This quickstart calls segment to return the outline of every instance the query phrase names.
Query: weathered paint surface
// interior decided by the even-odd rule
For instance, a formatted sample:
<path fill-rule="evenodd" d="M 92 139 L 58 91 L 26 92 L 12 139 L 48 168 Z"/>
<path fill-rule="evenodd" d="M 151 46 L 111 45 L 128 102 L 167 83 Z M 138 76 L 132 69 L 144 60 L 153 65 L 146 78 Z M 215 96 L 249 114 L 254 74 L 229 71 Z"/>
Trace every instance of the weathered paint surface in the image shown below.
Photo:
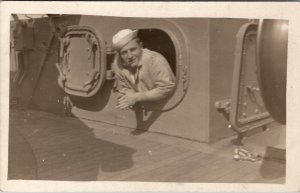
<path fill-rule="evenodd" d="M 228 123 L 221 113 L 215 110 L 214 103 L 218 100 L 226 99 L 230 97 L 233 68 L 233 62 L 235 41 L 235 36 L 240 26 L 249 21 L 243 20 L 192 18 L 169 19 L 167 20 L 179 28 L 185 39 L 186 46 L 185 54 L 181 57 L 187 57 L 189 69 L 187 76 L 189 80 L 188 88 L 182 100 L 173 108 L 165 112 L 157 111 L 140 112 L 136 113 L 132 111 L 122 111 L 115 108 L 117 94 L 114 88 L 114 80 L 106 80 L 103 86 L 99 92 L 93 96 L 88 98 L 73 96 L 69 96 L 73 105 L 72 112 L 74 116 L 91 120 L 105 122 L 122 126 L 134 128 L 143 123 L 144 125 L 142 129 L 174 136 L 205 142 L 210 142 L 234 134 L 231 130 L 227 128 Z M 29 59 L 29 70 L 20 91 L 22 97 L 23 103 L 32 108 L 63 115 L 65 107 L 63 103 L 64 97 L 67 96 L 57 84 L 58 73 L 55 65 L 58 61 L 59 47 L 59 41 L 56 37 L 52 42 L 43 67 L 41 61 L 43 57 L 38 55 L 45 54 L 42 48 L 38 48 L 42 43 L 43 40 L 48 39 L 51 34 L 50 23 L 47 24 L 47 18 L 38 20 L 35 33 L 35 44 L 36 50 L 31 51 Z M 110 46 L 112 36 L 119 30 L 140 24 L 133 18 L 103 17 L 97 16 L 62 16 L 53 19 L 56 26 L 62 24 L 67 25 L 84 25 L 92 27 L 101 34 L 106 45 Z M 38 69 L 41 69 L 41 73 L 38 77 Z M 176 41 L 176 36 L 171 38 Z"/>
<path fill-rule="evenodd" d="M 231 98 L 232 84 L 233 73 L 234 63 L 234 59 L 236 39 L 236 34 L 242 25 L 249 21 L 245 20 L 219 19 L 221 20 L 210 20 L 210 73 L 209 83 L 210 87 L 210 97 L 209 95 L 210 103 L 210 134 L 211 140 L 216 140 L 223 137 L 233 134 L 232 130 L 228 128 L 229 122 L 225 119 L 223 115 L 214 108 L 215 102 L 218 101 Z"/>

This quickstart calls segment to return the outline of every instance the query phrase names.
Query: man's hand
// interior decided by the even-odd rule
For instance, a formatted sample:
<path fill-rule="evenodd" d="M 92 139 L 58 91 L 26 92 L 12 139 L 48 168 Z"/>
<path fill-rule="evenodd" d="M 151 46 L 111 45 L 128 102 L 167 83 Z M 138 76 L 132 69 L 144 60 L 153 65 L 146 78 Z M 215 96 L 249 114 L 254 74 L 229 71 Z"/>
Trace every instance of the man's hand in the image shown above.
<path fill-rule="evenodd" d="M 119 108 L 123 110 L 126 110 L 133 107 L 137 101 L 137 93 L 135 91 L 131 90 L 127 90 L 125 91 L 120 91 L 120 94 L 118 98 L 118 103 L 116 107 L 117 108 Z"/>

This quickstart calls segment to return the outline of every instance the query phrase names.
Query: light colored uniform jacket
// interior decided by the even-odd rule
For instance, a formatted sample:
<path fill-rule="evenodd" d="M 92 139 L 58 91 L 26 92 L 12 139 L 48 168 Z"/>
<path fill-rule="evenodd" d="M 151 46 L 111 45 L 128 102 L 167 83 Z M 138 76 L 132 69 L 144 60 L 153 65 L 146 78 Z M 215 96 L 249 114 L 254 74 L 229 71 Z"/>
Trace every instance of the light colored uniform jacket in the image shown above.
<path fill-rule="evenodd" d="M 122 62 L 118 55 L 116 57 L 114 62 L 112 66 L 113 71 L 115 72 L 118 80 L 119 85 L 119 89 L 128 90 L 132 90 L 136 92 L 146 92 L 148 96 L 154 96 L 161 99 L 165 98 L 173 92 L 175 88 L 175 77 L 171 69 L 169 64 L 165 58 L 159 53 L 146 49 L 142 49 L 142 54 L 141 59 L 138 65 L 138 68 L 135 74 L 133 74 L 122 65 Z"/>

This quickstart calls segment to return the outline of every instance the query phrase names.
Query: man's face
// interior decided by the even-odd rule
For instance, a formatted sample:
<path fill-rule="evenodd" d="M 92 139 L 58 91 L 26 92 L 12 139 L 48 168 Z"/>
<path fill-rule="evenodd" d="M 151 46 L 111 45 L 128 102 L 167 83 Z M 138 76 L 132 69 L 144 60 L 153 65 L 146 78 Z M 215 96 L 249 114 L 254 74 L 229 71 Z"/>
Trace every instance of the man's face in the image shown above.
<path fill-rule="evenodd" d="M 128 43 L 122 48 L 120 50 L 120 56 L 124 62 L 124 65 L 129 68 L 133 69 L 137 67 L 141 57 L 142 51 L 142 47 L 140 43 L 139 44 L 137 40 L 133 40 Z"/>

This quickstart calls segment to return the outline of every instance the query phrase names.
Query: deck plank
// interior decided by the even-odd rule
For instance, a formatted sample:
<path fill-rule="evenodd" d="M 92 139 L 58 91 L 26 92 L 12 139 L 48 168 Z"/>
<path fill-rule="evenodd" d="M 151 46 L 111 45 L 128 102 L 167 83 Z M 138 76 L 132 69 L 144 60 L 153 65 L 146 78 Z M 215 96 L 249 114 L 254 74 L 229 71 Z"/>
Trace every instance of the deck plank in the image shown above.
<path fill-rule="evenodd" d="M 164 143 L 163 136 L 160 136 L 156 142 L 153 135 L 150 140 L 144 137 L 136 136 L 132 135 L 128 132 L 115 132 L 116 127 L 102 126 L 98 124 L 87 124 L 76 118 L 64 117 L 57 116 L 49 113 L 34 111 L 12 111 L 10 115 L 10 127 L 19 131 L 30 145 L 36 158 L 38 179 L 42 180 L 103 181 L 137 181 L 160 182 L 213 182 L 236 183 L 240 182 L 247 183 L 284 183 L 285 177 L 285 163 L 272 160 L 265 160 L 256 163 L 242 161 L 238 162 L 232 159 L 232 154 L 233 146 L 230 144 L 225 144 L 212 153 L 208 153 L 200 148 L 187 148 L 188 146 L 184 146 L 172 145 L 169 140 L 168 143 Z"/>
<path fill-rule="evenodd" d="M 257 162 L 253 163 L 252 162 L 248 162 L 243 166 L 238 169 L 231 172 L 227 173 L 219 178 L 213 180 L 214 182 L 225 183 L 242 182 L 243 182 L 244 179 L 247 183 L 247 180 L 245 180 L 245 176 L 249 175 L 251 173 L 258 168 L 261 163 Z"/>
<path fill-rule="evenodd" d="M 212 156 L 202 153 L 198 153 L 192 156 L 179 160 L 175 162 L 171 162 L 170 164 L 155 168 L 152 170 L 142 174 L 128 178 L 125 180 L 130 180 L 147 181 L 147 180 L 155 182 L 162 181 L 177 181 L 181 182 L 184 181 L 184 178 L 190 174 L 195 168 L 200 167 L 211 162 L 214 162 L 220 159 L 222 159 L 218 156 Z M 184 175 L 183 179 L 183 180 L 179 178 Z"/>

